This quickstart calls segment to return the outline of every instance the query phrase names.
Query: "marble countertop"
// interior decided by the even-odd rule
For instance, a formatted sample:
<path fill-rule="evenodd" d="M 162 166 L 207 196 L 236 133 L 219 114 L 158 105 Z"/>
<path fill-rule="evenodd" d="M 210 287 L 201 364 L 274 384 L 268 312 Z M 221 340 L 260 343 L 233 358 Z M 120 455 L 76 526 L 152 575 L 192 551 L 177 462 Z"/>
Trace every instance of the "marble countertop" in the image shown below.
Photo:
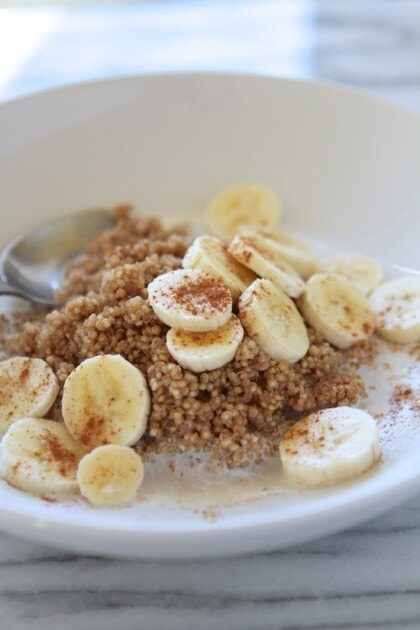
<path fill-rule="evenodd" d="M 129 561 L 74 555 L 0 534 L 0 613 L 2 627 L 12 630 L 45 630 L 46 626 L 63 630 L 198 629 L 348 629 L 379 628 L 400 630 L 420 627 L 420 495 L 383 516 L 345 532 L 278 552 L 207 561 Z M 204 70 L 249 72 L 281 76 L 321 78 L 357 87 L 414 108 L 420 107 L 420 0 L 232 0 L 162 1 L 61 6 L 37 6 L 3 2 L 0 9 L 0 102 L 46 88 L 102 77 L 154 72 Z"/>

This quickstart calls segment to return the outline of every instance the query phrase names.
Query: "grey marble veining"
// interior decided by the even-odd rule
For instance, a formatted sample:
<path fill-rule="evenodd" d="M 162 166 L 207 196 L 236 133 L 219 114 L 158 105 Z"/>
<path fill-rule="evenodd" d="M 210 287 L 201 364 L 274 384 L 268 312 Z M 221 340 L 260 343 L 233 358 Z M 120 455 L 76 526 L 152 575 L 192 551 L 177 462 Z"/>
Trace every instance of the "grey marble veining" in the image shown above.
<path fill-rule="evenodd" d="M 69 554 L 0 536 L 0 609 L 3 619 L 9 619 L 14 629 L 55 627 L 84 630 L 126 628 L 181 630 L 187 628 L 213 629 L 340 628 L 420 628 L 420 502 L 416 500 L 397 510 L 347 532 L 278 552 L 211 561 L 169 562 L 107 560 Z"/>
<path fill-rule="evenodd" d="M 0 46 L 4 67 L 0 72 L 0 99 L 8 99 L 37 90 L 76 81 L 124 74 L 175 71 L 232 71 L 327 79 L 351 85 L 414 106 L 420 106 L 420 4 L 417 0 L 259 0 L 171 0 L 156 2 L 60 7 L 36 7 L 32 9 L 0 9 Z M 23 27 L 12 37 L 6 37 L 17 23 Z M 28 41 L 34 43 L 31 50 Z"/>
<path fill-rule="evenodd" d="M 418 3 L 405 0 L 398 2 L 387 1 L 377 2 L 338 2 L 334 0 L 321 0 L 318 4 L 318 15 L 319 33 L 314 55 L 315 74 L 336 81 L 373 92 L 382 96 L 418 107 L 420 103 L 420 11 Z"/>
<path fill-rule="evenodd" d="M 385 515 L 343 533 L 278 552 L 211 561 L 175 562 L 113 560 L 70 554 L 0 534 L 0 627 L 10 630 L 97 630 L 186 630 L 356 629 L 373 628 L 399 630 L 420 628 L 420 496 Z M 413 107 L 420 107 L 420 0 L 320 0 L 202 1 L 173 1 L 136 4 L 30 8 L 0 8 L 0 102 L 40 89 L 76 81 L 123 74 L 183 70 L 221 70 L 328 79 L 369 91 Z M 15 38 L 4 36 L 17 19 L 22 28 Z M 28 53 L 28 40 L 34 44 Z"/>

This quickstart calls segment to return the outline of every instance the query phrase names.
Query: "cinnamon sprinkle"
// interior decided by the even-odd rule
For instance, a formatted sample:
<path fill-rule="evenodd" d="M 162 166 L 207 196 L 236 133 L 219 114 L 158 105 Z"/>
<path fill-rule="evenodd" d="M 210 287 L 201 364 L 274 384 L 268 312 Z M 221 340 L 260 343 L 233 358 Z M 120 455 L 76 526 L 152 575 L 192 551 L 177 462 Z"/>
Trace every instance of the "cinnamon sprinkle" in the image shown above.
<path fill-rule="evenodd" d="M 185 311 L 193 315 L 204 314 L 210 310 L 219 311 L 229 308 L 231 304 L 231 296 L 229 290 L 221 279 L 203 273 L 199 273 L 188 277 L 188 284 L 182 284 L 175 286 L 172 291 L 173 295 L 174 303 L 182 305 Z"/>

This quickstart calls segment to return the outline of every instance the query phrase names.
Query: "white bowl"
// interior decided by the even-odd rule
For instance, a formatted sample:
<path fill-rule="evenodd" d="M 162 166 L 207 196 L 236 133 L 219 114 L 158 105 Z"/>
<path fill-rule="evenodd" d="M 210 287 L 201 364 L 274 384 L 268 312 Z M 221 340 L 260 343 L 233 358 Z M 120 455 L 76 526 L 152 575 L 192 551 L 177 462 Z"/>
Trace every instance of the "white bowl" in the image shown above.
<path fill-rule="evenodd" d="M 0 205 L 2 216 L 2 245 L 31 225 L 62 213 L 128 201 L 145 213 L 173 217 L 198 216 L 214 193 L 228 184 L 247 181 L 265 183 L 277 190 L 284 204 L 285 226 L 332 251 L 355 250 L 380 258 L 389 269 L 419 269 L 420 199 L 420 116 L 415 112 L 339 87 L 309 82 L 245 76 L 195 74 L 139 77 L 92 83 L 46 92 L 0 106 Z M 222 507 L 211 520 L 184 504 L 180 494 L 176 504 L 165 495 L 124 510 L 94 510 L 82 505 L 47 504 L 0 484 L 1 528 L 17 535 L 79 551 L 135 557 L 195 557 L 273 549 L 337 531 L 394 506 L 418 490 L 420 462 L 416 454 L 420 441 L 418 424 L 397 437 L 398 447 L 385 465 L 371 475 L 347 486 L 312 493 L 273 489 L 257 501 L 255 496 L 234 505 Z"/>

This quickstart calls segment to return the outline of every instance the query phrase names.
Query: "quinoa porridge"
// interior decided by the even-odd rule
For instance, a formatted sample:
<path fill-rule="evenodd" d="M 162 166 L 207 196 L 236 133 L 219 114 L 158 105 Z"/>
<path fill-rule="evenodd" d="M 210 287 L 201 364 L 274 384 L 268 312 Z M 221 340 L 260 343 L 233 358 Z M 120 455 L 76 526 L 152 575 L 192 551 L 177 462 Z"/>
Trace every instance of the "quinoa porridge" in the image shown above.
<path fill-rule="evenodd" d="M 232 359 L 216 369 L 195 371 L 182 366 L 168 351 L 167 336 L 170 326 L 157 316 L 150 303 L 148 286 L 158 277 L 182 268 L 182 262 L 193 240 L 188 226 L 165 227 L 159 219 L 137 215 L 128 205 L 115 208 L 115 226 L 88 244 L 83 258 L 70 264 L 64 284 L 60 291 L 63 307 L 49 312 L 36 311 L 2 318 L 2 359 L 18 356 L 42 358 L 57 377 L 58 396 L 44 418 L 63 424 L 62 399 L 65 382 L 75 369 L 88 359 L 104 355 L 119 355 L 139 370 L 144 377 L 150 396 L 150 407 L 144 432 L 130 447 L 140 455 L 145 464 L 160 455 L 177 457 L 181 454 L 207 453 L 212 463 L 222 469 L 245 469 L 249 464 L 258 465 L 278 456 L 279 444 L 283 435 L 302 417 L 313 411 L 334 407 L 358 406 L 369 394 L 361 374 L 373 364 L 378 353 L 378 339 L 370 333 L 347 347 L 340 348 L 326 340 L 325 335 L 306 322 L 308 346 L 302 357 L 293 362 L 273 358 L 262 349 L 257 339 L 245 330 Z M 238 313 L 238 301 L 234 299 L 232 310 L 234 318 Z"/>

